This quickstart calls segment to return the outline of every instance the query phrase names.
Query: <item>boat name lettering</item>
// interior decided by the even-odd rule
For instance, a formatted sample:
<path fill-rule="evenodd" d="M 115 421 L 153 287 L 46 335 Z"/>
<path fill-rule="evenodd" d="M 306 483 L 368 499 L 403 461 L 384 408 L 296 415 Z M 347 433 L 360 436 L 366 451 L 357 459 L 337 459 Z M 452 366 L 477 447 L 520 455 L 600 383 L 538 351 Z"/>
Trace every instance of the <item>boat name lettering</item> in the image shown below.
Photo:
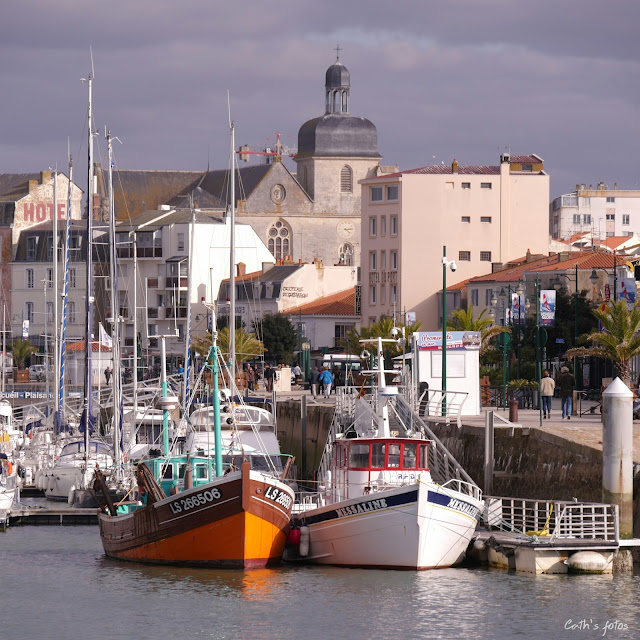
<path fill-rule="evenodd" d="M 217 500 L 221 498 L 221 492 L 216 488 L 200 492 L 186 498 L 181 498 L 168 504 L 171 510 L 174 514 L 181 513 Z"/>
<path fill-rule="evenodd" d="M 265 491 L 264 496 L 269 499 L 282 506 L 286 509 L 290 508 L 292 501 L 291 496 L 284 491 L 270 485 Z"/>
<path fill-rule="evenodd" d="M 467 514 L 473 516 L 471 517 L 477 518 L 479 510 L 475 507 L 469 504 L 454 498 L 451 498 L 447 506 L 448 507 Z"/>
<path fill-rule="evenodd" d="M 359 504 L 346 506 L 335 510 L 339 517 L 343 517 L 361 514 L 381 509 L 387 508 L 386 499 L 379 499 Z"/>

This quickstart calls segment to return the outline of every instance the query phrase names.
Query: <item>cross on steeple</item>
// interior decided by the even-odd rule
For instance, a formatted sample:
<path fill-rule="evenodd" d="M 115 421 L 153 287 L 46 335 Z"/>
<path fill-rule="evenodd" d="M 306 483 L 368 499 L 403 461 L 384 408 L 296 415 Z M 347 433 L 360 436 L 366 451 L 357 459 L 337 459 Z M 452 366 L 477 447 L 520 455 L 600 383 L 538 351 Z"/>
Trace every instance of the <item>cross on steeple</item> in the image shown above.
<path fill-rule="evenodd" d="M 340 61 L 339 60 L 339 51 L 343 50 L 339 47 L 339 45 L 338 43 L 335 49 L 336 51 L 336 62 Z"/>

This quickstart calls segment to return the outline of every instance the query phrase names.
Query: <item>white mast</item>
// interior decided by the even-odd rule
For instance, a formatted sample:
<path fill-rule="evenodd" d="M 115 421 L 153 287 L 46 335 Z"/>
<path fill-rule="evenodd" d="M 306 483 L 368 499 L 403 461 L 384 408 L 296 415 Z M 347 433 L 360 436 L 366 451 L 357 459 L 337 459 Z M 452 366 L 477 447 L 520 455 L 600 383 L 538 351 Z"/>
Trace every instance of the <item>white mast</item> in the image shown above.
<path fill-rule="evenodd" d="M 59 284 L 58 279 L 58 214 L 57 191 L 57 166 L 54 172 L 53 189 L 53 270 L 53 308 L 54 360 L 53 364 L 54 378 L 54 412 L 57 405 L 57 400 L 59 396 L 60 382 L 58 373 L 59 371 L 59 344 L 58 329 L 59 325 L 58 310 L 58 288 Z"/>
<path fill-rule="evenodd" d="M 234 125 L 230 117 L 230 105 L 229 107 L 229 121 L 231 138 L 230 161 L 230 198 L 231 202 L 230 211 L 230 299 L 229 322 L 229 355 L 230 371 L 233 378 L 230 385 L 231 390 L 235 382 L 235 311 L 236 302 L 235 283 L 235 158 Z"/>
<path fill-rule="evenodd" d="M 188 245 L 189 249 L 188 258 L 187 289 L 187 312 L 185 338 L 185 346 L 183 382 L 184 388 L 184 403 L 185 411 L 187 410 L 189 399 L 189 385 L 191 369 L 189 359 L 190 355 L 191 327 L 191 321 L 192 287 L 193 280 L 192 275 L 194 246 L 195 242 L 194 236 L 195 222 L 195 211 L 193 203 L 193 195 L 190 196 L 191 218 L 190 231 Z"/>

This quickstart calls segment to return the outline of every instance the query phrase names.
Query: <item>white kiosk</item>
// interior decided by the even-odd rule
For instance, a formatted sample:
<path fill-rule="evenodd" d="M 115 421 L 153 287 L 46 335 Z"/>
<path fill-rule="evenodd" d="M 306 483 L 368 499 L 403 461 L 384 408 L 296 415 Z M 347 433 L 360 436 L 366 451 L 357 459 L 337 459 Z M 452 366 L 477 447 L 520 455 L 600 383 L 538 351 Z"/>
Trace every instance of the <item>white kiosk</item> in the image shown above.
<path fill-rule="evenodd" d="M 481 332 L 447 331 L 446 350 L 446 369 L 447 391 L 463 392 L 469 394 L 461 408 L 461 415 L 479 415 L 481 411 L 479 368 L 479 352 L 481 344 Z M 412 334 L 414 360 L 417 364 L 414 375 L 414 381 L 418 389 L 421 382 L 427 382 L 430 390 L 442 390 L 442 332 L 416 332 Z"/>

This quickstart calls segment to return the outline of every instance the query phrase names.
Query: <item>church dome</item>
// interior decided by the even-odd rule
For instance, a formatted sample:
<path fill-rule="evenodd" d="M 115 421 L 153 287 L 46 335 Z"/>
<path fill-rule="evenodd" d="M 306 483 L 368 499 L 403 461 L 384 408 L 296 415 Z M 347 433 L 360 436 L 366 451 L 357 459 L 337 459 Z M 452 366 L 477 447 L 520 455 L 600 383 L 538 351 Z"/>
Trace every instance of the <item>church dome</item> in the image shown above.
<path fill-rule="evenodd" d="M 314 157 L 345 157 L 380 158 L 377 142 L 377 129 L 368 119 L 349 115 L 350 85 L 350 74 L 345 66 L 337 61 L 327 69 L 325 76 L 325 115 L 305 122 L 299 130 L 297 158 Z"/>
<path fill-rule="evenodd" d="M 377 139 L 377 130 L 371 121 L 365 118 L 348 115 L 336 114 L 325 114 L 324 116 L 310 120 L 303 124 L 298 133 L 298 145 L 297 158 L 312 157 L 356 157 L 379 158 Z"/>

